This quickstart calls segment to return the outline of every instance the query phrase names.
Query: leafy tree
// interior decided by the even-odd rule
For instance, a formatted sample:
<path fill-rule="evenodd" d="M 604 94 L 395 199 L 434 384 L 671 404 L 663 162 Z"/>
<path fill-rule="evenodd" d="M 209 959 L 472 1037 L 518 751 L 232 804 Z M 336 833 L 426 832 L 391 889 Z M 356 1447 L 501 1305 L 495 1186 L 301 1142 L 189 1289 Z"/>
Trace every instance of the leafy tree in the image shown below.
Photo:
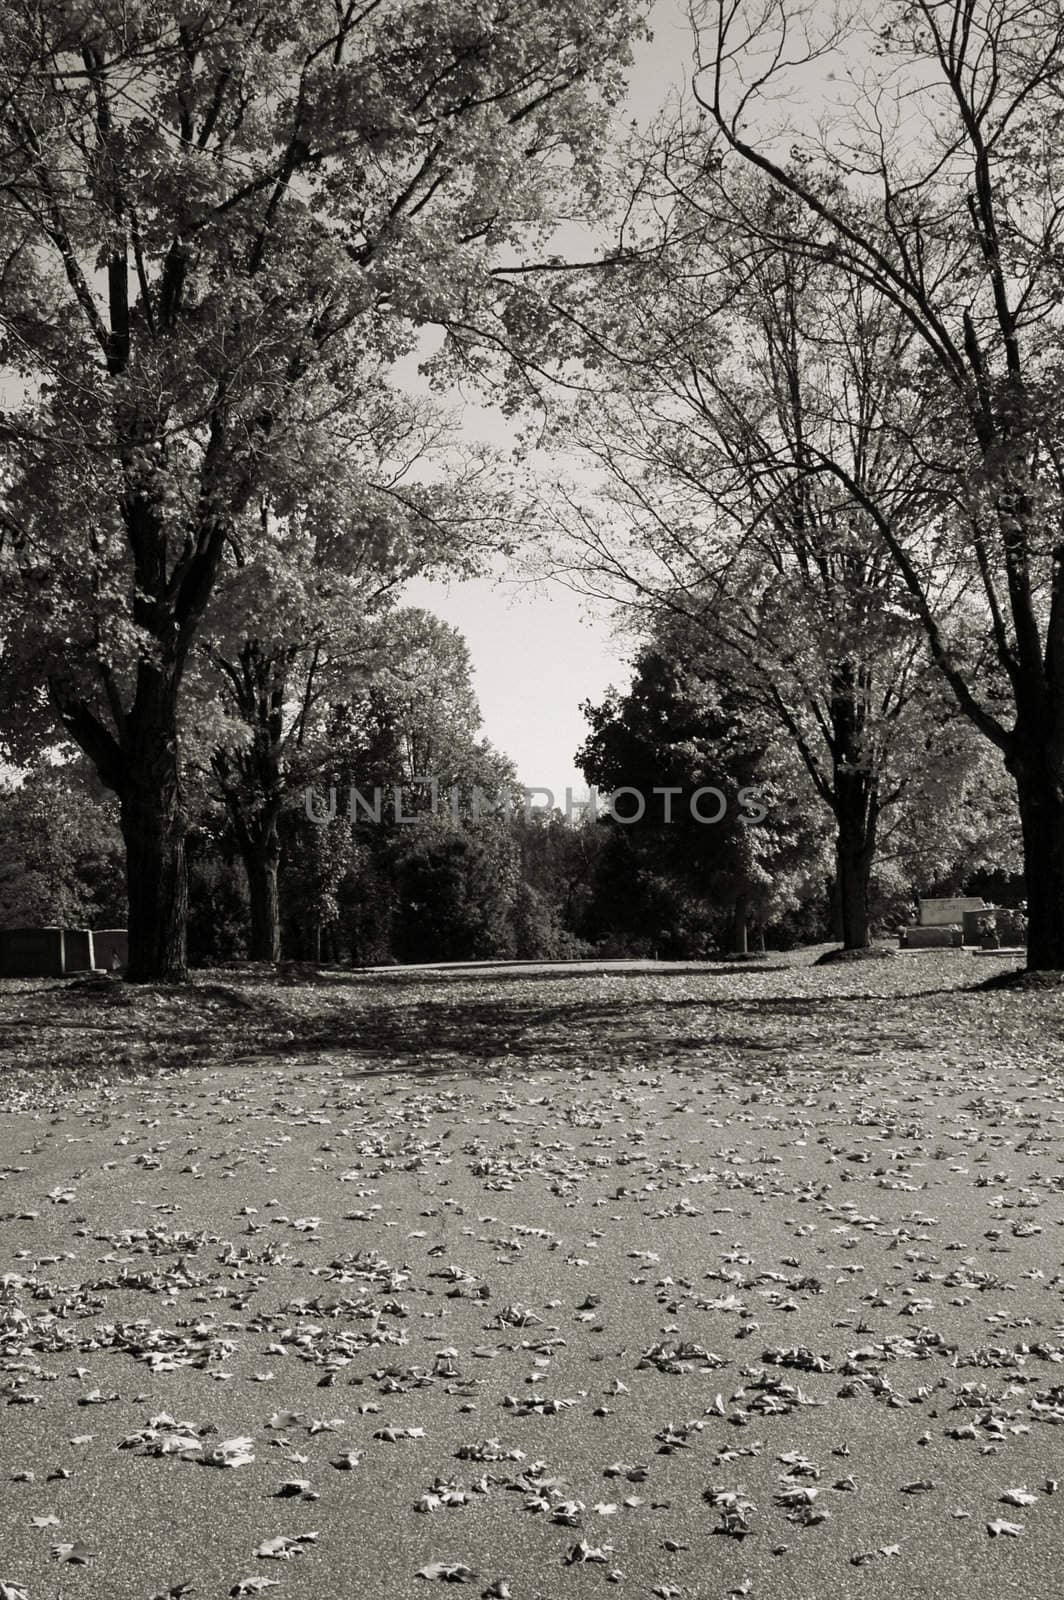
<path fill-rule="evenodd" d="M 446 818 L 428 818 L 394 836 L 396 897 L 393 951 L 404 962 L 505 958 L 517 953 L 511 917 L 518 886 L 519 861 L 513 836 L 504 819 L 482 819 L 455 823 Z"/>
<path fill-rule="evenodd" d="M 213 837 L 199 827 L 194 813 L 188 837 L 189 902 L 188 937 L 188 956 L 191 967 L 211 967 L 248 956 L 248 894 L 246 880 L 231 839 Z"/>
<path fill-rule="evenodd" d="M 853 498 L 814 466 L 828 449 L 875 495 L 898 528 L 923 525 L 921 485 L 884 428 L 898 366 L 913 339 L 904 320 L 825 267 L 749 248 L 743 220 L 751 212 L 786 223 L 789 203 L 759 180 L 726 181 L 682 125 L 663 125 L 635 148 L 636 174 L 626 202 L 627 265 L 588 298 L 580 317 L 590 368 L 584 397 L 564 409 L 557 424 L 603 471 L 598 512 L 570 499 L 559 514 L 576 548 L 577 582 L 653 619 L 674 618 L 696 656 L 716 655 L 739 679 L 796 752 L 835 823 L 836 897 L 840 935 L 848 949 L 868 944 L 870 883 L 879 827 L 906 785 L 904 763 L 895 758 L 912 737 L 922 683 L 930 673 L 922 632 L 891 562 Z"/>
<path fill-rule="evenodd" d="M 481 928 L 471 910 L 471 898 L 483 891 L 494 906 L 498 897 L 483 886 L 491 851 L 479 838 L 477 823 L 461 826 L 479 804 L 488 831 L 496 796 L 515 804 L 519 795 L 511 763 L 477 735 L 480 722 L 466 643 L 455 629 L 419 608 L 403 608 L 377 617 L 367 631 L 366 649 L 373 668 L 348 682 L 346 700 L 317 708 L 292 768 L 289 807 L 282 821 L 282 890 L 304 932 L 292 931 L 309 956 L 318 948 L 317 935 L 308 949 L 307 929 L 322 927 L 338 952 L 345 946 L 354 959 L 376 960 L 401 950 L 419 949 L 414 904 L 442 905 L 430 943 L 439 954 L 445 928 L 451 928 L 458 947 L 466 948 L 476 926 L 481 946 L 502 915 L 493 911 Z M 419 871 L 436 882 L 436 891 L 408 889 Z M 457 887 L 466 868 L 478 885 L 468 891 Z M 326 823 L 309 819 L 307 802 L 318 816 L 336 815 Z M 504 852 L 499 871 L 510 874 L 509 855 Z"/>
<path fill-rule="evenodd" d="M 588 813 L 577 819 L 569 819 L 560 812 L 522 809 L 511 819 L 521 857 L 521 899 L 514 913 L 518 954 L 573 956 L 586 953 L 580 932 L 586 921 L 594 889 L 596 867 L 607 844 L 607 833 Z"/>
<path fill-rule="evenodd" d="M 525 335 L 521 267 L 556 212 L 594 204 L 595 163 L 639 18 L 634 0 L 560 0 L 559 5 L 483 10 L 463 0 L 398 0 L 361 7 L 273 0 L 253 10 L 142 0 L 118 8 L 3 0 L 0 97 L 5 113 L 0 155 L 0 358 L 24 380 L 25 399 L 3 414 L 2 584 L 6 673 L 21 691 L 22 720 L 10 744 L 41 743 L 57 722 L 118 796 L 127 863 L 132 978 L 179 979 L 185 971 L 186 815 L 179 754 L 179 708 L 185 671 L 226 555 L 250 510 L 286 517 L 319 498 L 324 484 L 349 508 L 349 437 L 358 433 L 364 369 L 409 352 L 421 325 L 440 324 L 470 365 L 499 350 L 516 361 Z"/>
<path fill-rule="evenodd" d="M 478 745 L 480 710 L 472 683 L 472 666 L 466 642 L 458 630 L 421 608 L 405 607 L 383 618 L 376 634 L 375 670 L 366 690 L 367 725 L 390 743 L 395 764 L 391 781 L 413 782 L 417 778 L 433 778 L 441 794 L 457 784 L 512 782 L 512 769 L 504 762 L 500 768 L 487 745 Z"/>
<path fill-rule="evenodd" d="M 583 915 L 581 931 L 595 950 L 609 958 L 683 959 L 703 956 L 722 938 L 727 943 L 726 921 L 690 881 L 662 868 L 645 836 L 641 840 L 622 828 L 602 826 L 605 844 L 596 862 L 590 898 Z"/>
<path fill-rule="evenodd" d="M 643 891 L 658 908 L 670 908 L 669 884 L 680 885 L 702 905 L 699 922 L 705 931 L 715 922 L 718 932 L 735 950 L 746 951 L 748 922 L 764 923 L 788 901 L 789 880 L 810 842 L 784 813 L 780 764 L 770 756 L 770 727 L 728 673 L 698 668 L 689 651 L 666 634 L 636 657 L 634 681 L 625 695 L 612 694 L 600 707 L 585 706 L 592 730 L 577 758 L 589 782 L 610 793 L 629 786 L 642 800 L 646 811 L 639 817 L 639 801 L 632 796 L 616 802 L 615 816 L 629 808 L 633 821 L 612 824 L 631 838 L 631 846 L 614 845 L 608 865 L 623 879 L 625 860 L 642 853 L 649 877 Z M 656 788 L 680 791 L 670 799 L 653 796 Z M 696 797 L 701 788 L 717 791 L 712 799 Z"/>
<path fill-rule="evenodd" d="M 312 822 L 294 810 L 286 814 L 282 827 L 281 900 L 284 910 L 282 926 L 289 930 L 289 947 L 286 953 L 299 959 L 317 961 L 339 959 L 342 953 L 339 935 L 342 889 L 357 861 L 352 830 L 345 817 Z"/>
<path fill-rule="evenodd" d="M 22 782 L 0 785 L 0 833 L 4 837 L 5 861 L 0 876 L 0 923 L 9 926 L 27 925 L 120 926 L 124 896 L 121 840 L 112 803 L 83 767 L 39 764 L 23 775 Z"/>
<path fill-rule="evenodd" d="M 839 485 L 899 574 L 937 666 L 964 714 L 1003 756 L 1018 796 L 1029 904 L 1028 962 L 1032 969 L 1064 969 L 1064 564 L 1062 560 L 1061 386 L 1064 214 L 1052 201 L 1064 176 L 1058 138 L 1064 35 L 1056 11 L 1006 0 L 914 0 L 855 10 L 845 25 L 799 0 L 772 6 L 699 7 L 694 94 L 732 161 L 762 174 L 788 205 L 743 221 L 752 248 L 777 258 L 823 266 L 905 323 L 912 339 L 893 375 L 894 406 L 885 413 L 884 430 L 923 488 L 924 530 L 897 525 L 877 486 L 864 481 L 831 448 L 817 447 L 809 468 Z M 963 570 L 980 602 L 984 636 L 997 668 L 991 693 L 957 654 L 925 554 L 930 527 L 942 560 Z M 781 142 L 777 107 L 815 89 L 817 75 L 832 79 L 831 112 L 816 130 L 791 122 Z M 854 32 L 870 48 L 866 72 L 834 71 L 851 50 Z M 911 399 L 918 392 L 933 401 L 914 421 Z"/>
<path fill-rule="evenodd" d="M 963 894 L 976 875 L 989 871 L 1019 871 L 1022 866 L 1022 842 L 1011 782 L 995 752 L 931 683 L 928 687 L 923 718 L 896 758 L 905 764 L 905 783 L 898 785 L 899 799 L 885 814 L 873 867 L 873 895 L 882 915 L 889 903 L 896 915 L 911 908 L 914 894 Z"/>

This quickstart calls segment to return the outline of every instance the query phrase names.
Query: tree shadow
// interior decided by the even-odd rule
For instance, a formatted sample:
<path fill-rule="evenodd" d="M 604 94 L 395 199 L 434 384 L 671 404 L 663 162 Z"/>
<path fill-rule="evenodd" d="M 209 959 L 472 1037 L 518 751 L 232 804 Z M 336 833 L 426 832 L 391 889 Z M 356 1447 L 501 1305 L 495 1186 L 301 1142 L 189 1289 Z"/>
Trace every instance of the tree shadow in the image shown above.
<path fill-rule="evenodd" d="M 803 1045 L 824 1044 L 823 1017 L 839 1007 L 839 997 L 697 997 L 575 1000 L 551 1005 L 456 998 L 452 1003 L 443 996 L 409 1005 L 335 1008 L 292 1037 L 267 1047 L 266 1054 L 352 1054 L 377 1063 L 373 1070 L 450 1070 L 463 1059 L 479 1065 L 519 1060 L 570 1061 L 577 1056 L 591 1064 L 637 1055 L 670 1059 L 717 1049 L 785 1059 Z M 859 1016 L 843 1015 L 831 1032 L 830 1049 L 864 1048 L 868 1034 Z M 927 1043 L 912 1033 L 878 1036 L 877 1043 L 924 1050 Z"/>
<path fill-rule="evenodd" d="M 834 1061 L 888 1048 L 924 1052 L 932 1046 L 903 1016 L 890 1020 L 883 994 L 743 994 L 738 983 L 725 992 L 676 993 L 675 980 L 771 970 L 738 964 L 694 969 L 615 969 L 610 976 L 653 980 L 653 993 L 639 993 L 626 983 L 582 997 L 567 987 L 574 979 L 602 977 L 602 973 L 507 971 L 409 974 L 321 973 L 319 983 L 295 985 L 267 976 L 268 969 L 216 970 L 186 987 L 54 982 L 17 995 L 17 1015 L 0 1006 L 0 1064 L 40 1073 L 42 1081 L 99 1081 L 109 1068 L 115 1081 L 166 1070 L 335 1055 L 349 1058 L 353 1072 L 431 1074 L 504 1070 L 509 1063 L 605 1065 L 700 1062 L 711 1052 L 721 1052 L 728 1070 L 762 1072 L 785 1069 L 795 1056 L 819 1052 Z M 969 989 L 938 985 L 902 996 L 902 1005 L 950 994 L 969 996 Z M 861 1008 L 876 1006 L 875 1028 L 871 1030 Z"/>
<path fill-rule="evenodd" d="M 439 968 L 416 970 L 357 969 L 353 974 L 367 983 L 381 983 L 396 987 L 420 987 L 436 982 L 442 988 L 483 985 L 487 983 L 502 985 L 533 982 L 537 984 L 582 981 L 605 978 L 613 980 L 648 980 L 669 982 L 696 977 L 733 977 L 741 973 L 780 973 L 793 970 L 782 964 L 680 965 L 673 968 L 588 968 L 581 970 L 536 970 L 534 964 L 514 964 L 513 968 L 495 967 L 478 970 Z"/>

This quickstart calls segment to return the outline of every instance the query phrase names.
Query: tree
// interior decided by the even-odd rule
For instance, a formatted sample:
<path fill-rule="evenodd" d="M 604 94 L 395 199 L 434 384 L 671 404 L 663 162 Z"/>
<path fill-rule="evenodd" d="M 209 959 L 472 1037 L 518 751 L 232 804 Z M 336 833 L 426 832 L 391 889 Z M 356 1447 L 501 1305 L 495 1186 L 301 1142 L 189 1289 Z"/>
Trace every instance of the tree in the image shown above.
<path fill-rule="evenodd" d="M 238 850 L 223 820 L 210 815 L 200 815 L 190 796 L 190 823 L 188 838 L 189 915 L 188 920 L 188 957 L 191 968 L 211 967 L 248 957 L 248 889 Z"/>
<path fill-rule="evenodd" d="M 482 458 L 452 448 L 446 482 L 428 483 L 414 474 L 432 466 L 439 447 L 421 410 L 384 388 L 364 406 L 359 485 L 340 506 L 327 491 L 298 514 L 277 520 L 264 505 L 253 528 L 234 542 L 202 626 L 195 671 L 186 696 L 184 749 L 189 762 L 205 764 L 222 800 L 247 873 L 250 913 L 249 952 L 253 960 L 278 961 L 281 938 L 278 880 L 280 812 L 290 791 L 290 766 L 323 706 L 335 704 L 382 670 L 397 644 L 393 627 L 380 618 L 399 586 L 417 572 L 476 570 L 482 551 L 496 538 L 499 517 L 481 482 L 485 469 Z"/>
<path fill-rule="evenodd" d="M 581 934 L 591 902 L 596 869 L 607 840 L 606 832 L 587 811 L 579 819 L 565 816 L 560 810 L 522 809 L 513 822 L 521 856 L 522 896 L 516 912 L 517 955 L 572 956 L 587 952 Z"/>
<path fill-rule="evenodd" d="M 611 694 L 600 707 L 584 706 L 592 731 L 576 758 L 589 782 L 610 793 L 629 787 L 642 799 L 617 799 L 614 824 L 630 843 L 614 847 L 615 863 L 628 859 L 630 891 L 632 856 L 641 852 L 653 902 L 668 906 L 667 883 L 679 884 L 702 905 L 701 922 L 713 926 L 732 949 L 745 953 L 749 923 L 763 924 L 787 903 L 795 875 L 815 848 L 815 828 L 783 813 L 786 773 L 771 751 L 771 725 L 729 673 L 691 651 L 689 634 L 660 627 L 655 640 L 636 657 L 634 679 L 626 695 Z M 713 791 L 713 798 L 699 800 L 698 790 Z M 673 789 L 671 800 L 654 792 Z"/>
<path fill-rule="evenodd" d="M 0 872 L 0 925 L 119 926 L 124 893 L 121 841 L 113 805 L 81 763 L 68 766 L 40 764 L 26 772 L 19 783 L 0 786 L 0 828 L 5 844 L 5 861 Z"/>
<path fill-rule="evenodd" d="M 445 928 L 451 929 L 456 947 L 466 948 L 473 926 L 458 900 L 470 910 L 480 888 L 456 889 L 466 871 L 483 887 L 487 846 L 478 845 L 477 807 L 490 833 L 496 796 L 517 804 L 519 793 L 512 764 L 478 735 L 480 712 L 472 686 L 469 653 L 460 633 L 431 614 L 410 606 L 381 614 L 367 628 L 366 655 L 373 669 L 349 678 L 344 699 L 317 707 L 290 770 L 289 805 L 281 820 L 281 889 L 291 908 L 290 934 L 308 956 L 317 953 L 322 928 L 337 954 L 345 944 L 354 960 L 381 959 L 387 954 L 424 949 L 414 927 L 422 894 L 409 886 L 421 871 L 439 891 L 424 898 L 440 912 L 432 947 L 439 955 Z M 498 919 L 494 915 L 478 926 L 481 945 Z"/>
<path fill-rule="evenodd" d="M 873 865 L 873 898 L 881 912 L 892 899 L 896 914 L 911 909 L 914 895 L 977 893 L 966 886 L 981 872 L 1018 871 L 1022 865 L 1020 830 L 1011 781 L 995 751 L 947 697 L 940 679 L 925 685 L 920 711 L 907 730 L 909 736 L 895 753 L 895 763 L 904 767 L 904 784 L 899 786 L 899 801 L 884 815 Z"/>
<path fill-rule="evenodd" d="M 35 714 L 8 737 L 13 746 L 57 722 L 118 796 L 127 860 L 131 978 L 181 979 L 185 971 L 186 817 L 179 754 L 179 704 L 190 652 L 243 515 L 266 502 L 278 517 L 300 510 L 326 482 L 342 490 L 366 353 L 385 363 L 412 349 L 419 325 L 441 324 L 470 363 L 483 348 L 521 353 L 520 279 L 508 275 L 551 226 L 551 208 L 594 204 L 594 165 L 638 20 L 635 0 L 581 0 L 488 13 L 461 0 L 413 0 L 360 7 L 272 0 L 252 11 L 141 0 L 116 10 L 4 0 L 0 100 L 6 113 L 0 151 L 1 359 L 24 379 L 25 399 L 0 419 L 5 458 L 2 501 L 5 664 Z"/>
<path fill-rule="evenodd" d="M 849 493 L 809 470 L 811 462 L 830 452 L 902 528 L 920 522 L 924 509 L 921 487 L 883 429 L 895 376 L 912 338 L 905 323 L 828 269 L 751 249 L 741 223 L 747 213 L 782 212 L 788 203 L 757 180 L 726 184 L 685 130 L 665 125 L 640 150 L 626 212 L 631 259 L 580 313 L 591 365 L 587 395 L 564 409 L 559 425 L 603 471 L 598 514 L 571 500 L 559 513 L 576 545 L 577 582 L 648 615 L 686 620 L 688 644 L 697 659 L 712 653 L 743 681 L 803 762 L 815 792 L 834 817 L 838 930 L 847 949 L 868 944 L 870 878 L 881 819 L 900 799 L 908 777 L 897 754 L 911 738 L 915 701 L 928 670 L 923 639 L 894 568 Z"/>
<path fill-rule="evenodd" d="M 863 515 L 905 585 L 933 657 L 963 713 L 1001 753 L 1017 788 L 1030 912 L 1028 962 L 1032 970 L 1064 968 L 1064 478 L 1060 416 L 1064 215 L 1054 201 L 1064 176 L 1059 141 L 1064 25 L 1058 11 L 1009 0 L 914 0 L 853 13 L 845 30 L 805 4 L 745 5 L 698 5 L 695 95 L 733 161 L 758 171 L 800 210 L 746 219 L 748 239 L 778 257 L 823 264 L 906 322 L 913 347 L 895 375 L 900 408 L 889 420 L 895 446 L 918 470 L 943 557 L 963 563 L 980 597 L 983 627 L 997 667 L 990 694 L 958 658 L 911 530 L 897 527 L 879 494 L 829 453 L 815 452 L 808 472 L 835 480 Z M 832 79 L 831 113 L 815 131 L 794 118 L 784 130 L 766 109 L 810 92 L 817 72 Z M 934 410 L 914 431 L 903 400 L 918 388 L 934 397 Z M 859 75 L 833 70 L 851 54 L 855 36 L 868 48 L 867 66 Z"/>
<path fill-rule="evenodd" d="M 445 817 L 429 817 L 394 835 L 396 896 L 394 951 L 400 961 L 469 960 L 511 957 L 516 950 L 511 922 L 519 881 L 519 861 L 514 839 L 505 819 L 484 818 L 456 823 Z"/>

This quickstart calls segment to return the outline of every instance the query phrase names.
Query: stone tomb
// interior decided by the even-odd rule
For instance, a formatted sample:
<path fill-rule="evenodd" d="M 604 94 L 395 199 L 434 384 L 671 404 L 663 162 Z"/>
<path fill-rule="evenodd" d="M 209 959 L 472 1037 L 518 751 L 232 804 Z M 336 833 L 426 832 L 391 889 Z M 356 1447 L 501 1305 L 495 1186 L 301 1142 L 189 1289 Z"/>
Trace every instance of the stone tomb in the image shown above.
<path fill-rule="evenodd" d="M 0 977 L 62 977 L 101 968 L 111 971 L 123 969 L 128 960 L 128 938 L 126 929 L 87 930 L 56 927 L 0 928 Z"/>
<path fill-rule="evenodd" d="M 980 896 L 959 896 L 938 898 L 919 898 L 919 923 L 903 929 L 899 937 L 900 947 L 910 949 L 957 948 L 967 943 L 979 943 L 978 937 L 968 938 L 968 929 L 973 926 L 978 915 L 988 909 Z"/>
<path fill-rule="evenodd" d="M 948 948 L 959 948 L 962 943 L 962 934 L 960 928 L 953 926 L 924 926 L 918 925 L 902 930 L 901 937 L 902 948 L 913 949 Z"/>
<path fill-rule="evenodd" d="M 926 928 L 941 928 L 953 925 L 962 926 L 965 913 L 978 912 L 988 909 L 980 896 L 960 896 L 947 898 L 919 898 L 919 926 Z"/>
<path fill-rule="evenodd" d="M 93 929 L 92 934 L 94 966 L 107 971 L 117 971 L 124 970 L 128 963 L 128 934 L 125 928 L 119 929 Z"/>
<path fill-rule="evenodd" d="M 92 934 L 86 929 L 69 929 L 58 927 L 24 927 L 0 929 L 0 977 L 60 977 L 71 973 L 89 971 L 93 965 Z"/>

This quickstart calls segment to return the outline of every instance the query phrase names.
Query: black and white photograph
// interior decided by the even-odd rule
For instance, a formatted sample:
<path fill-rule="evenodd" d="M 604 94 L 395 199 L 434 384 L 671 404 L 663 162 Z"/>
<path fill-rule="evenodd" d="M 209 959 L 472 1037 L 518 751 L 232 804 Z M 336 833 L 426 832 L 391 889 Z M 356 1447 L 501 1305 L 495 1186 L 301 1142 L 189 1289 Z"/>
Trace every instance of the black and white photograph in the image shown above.
<path fill-rule="evenodd" d="M 481 1600 L 1048 1600 L 1064 1585 L 1064 155 L 1064 0 L 0 0 L 0 1600 L 431 1600 L 446 1585 Z"/>

